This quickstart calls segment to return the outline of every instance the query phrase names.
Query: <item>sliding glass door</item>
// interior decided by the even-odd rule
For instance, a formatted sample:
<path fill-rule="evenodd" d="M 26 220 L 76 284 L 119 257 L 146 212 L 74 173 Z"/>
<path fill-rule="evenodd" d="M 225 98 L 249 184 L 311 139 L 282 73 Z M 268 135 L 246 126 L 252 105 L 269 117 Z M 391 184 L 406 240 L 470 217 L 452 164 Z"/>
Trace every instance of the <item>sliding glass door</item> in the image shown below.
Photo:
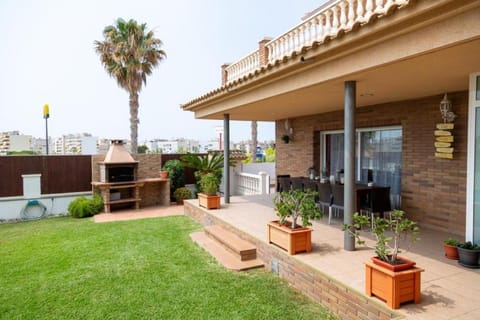
<path fill-rule="evenodd" d="M 468 147 L 467 170 L 467 201 L 466 224 L 467 225 L 466 236 L 467 240 L 480 244 L 480 73 L 477 73 L 470 76 L 469 105 L 469 128 Z"/>
<path fill-rule="evenodd" d="M 379 185 L 386 185 L 391 187 L 391 197 L 392 207 L 396 208 L 400 208 L 401 192 L 401 168 L 402 146 L 402 131 L 401 127 L 380 127 L 382 128 L 359 129 L 356 134 L 356 180 L 362 183 L 373 182 Z M 335 175 L 337 171 L 343 169 L 344 159 L 344 136 L 342 131 L 322 133 L 322 157 L 321 155 L 322 162 L 321 167 L 325 169 L 328 174 Z"/>

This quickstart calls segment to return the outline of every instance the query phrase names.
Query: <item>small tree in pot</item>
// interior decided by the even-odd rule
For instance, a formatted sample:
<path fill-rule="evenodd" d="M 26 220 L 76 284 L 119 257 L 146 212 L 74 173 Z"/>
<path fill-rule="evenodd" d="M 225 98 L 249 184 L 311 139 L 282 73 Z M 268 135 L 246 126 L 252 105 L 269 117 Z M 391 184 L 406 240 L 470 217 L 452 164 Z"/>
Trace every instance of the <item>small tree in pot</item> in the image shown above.
<path fill-rule="evenodd" d="M 311 225 L 310 219 L 320 218 L 323 216 L 323 212 L 317 205 L 315 202 L 315 198 L 319 193 L 309 190 L 304 191 L 300 190 L 287 190 L 289 191 L 284 191 L 276 195 L 274 199 L 274 205 L 277 216 L 280 217 L 279 224 L 286 225 L 288 221 L 286 220 L 290 217 L 290 228 L 294 229 L 298 227 L 297 219 L 301 217 L 302 223 L 302 227 L 306 227 Z"/>
<path fill-rule="evenodd" d="M 277 221 L 272 221 L 267 224 L 268 241 L 286 250 L 290 254 L 294 254 L 300 252 L 311 252 L 311 235 L 312 229 L 307 227 L 311 225 L 310 219 L 323 217 L 323 213 L 320 208 L 316 205 L 315 200 L 316 192 L 309 190 L 305 191 L 299 190 L 288 190 L 276 195 L 274 199 L 274 205 L 277 216 L 281 219 Z M 297 223 L 298 217 L 303 221 L 301 226 Z"/>
<path fill-rule="evenodd" d="M 398 256 L 400 244 L 401 240 L 410 240 L 410 243 L 416 241 L 419 229 L 416 223 L 405 217 L 405 212 L 398 210 L 394 210 L 391 214 L 391 218 L 384 218 L 376 217 L 372 225 L 369 217 L 360 215 L 356 212 L 353 216 L 354 225 L 344 225 L 343 230 L 347 230 L 357 239 L 357 243 L 361 245 L 366 245 L 366 242 L 360 238 L 361 227 L 371 227 L 371 232 L 376 241 L 374 246 L 376 257 L 372 257 L 372 262 L 365 262 L 366 270 L 366 294 L 369 296 L 376 296 L 386 301 L 387 305 L 394 309 L 399 308 L 401 303 L 413 301 L 415 303 L 420 303 L 421 299 L 420 289 L 421 285 L 421 273 L 425 270 L 415 267 L 415 262 Z M 397 289 L 402 287 L 402 291 Z"/>
<path fill-rule="evenodd" d="M 353 225 L 344 225 L 343 230 L 348 230 L 356 239 L 357 244 L 372 247 L 367 245 L 366 241 L 362 239 L 360 235 L 362 228 L 372 226 L 371 233 L 374 237 L 376 242 L 372 248 L 375 250 L 376 258 L 391 265 L 397 265 L 406 259 L 397 257 L 400 250 L 400 245 L 403 240 L 412 243 L 418 240 L 419 227 L 415 222 L 405 217 L 405 212 L 400 210 L 393 210 L 391 214 L 391 218 L 385 218 L 377 217 L 374 219 L 373 226 L 368 216 L 361 215 L 356 212 L 353 216 Z"/>

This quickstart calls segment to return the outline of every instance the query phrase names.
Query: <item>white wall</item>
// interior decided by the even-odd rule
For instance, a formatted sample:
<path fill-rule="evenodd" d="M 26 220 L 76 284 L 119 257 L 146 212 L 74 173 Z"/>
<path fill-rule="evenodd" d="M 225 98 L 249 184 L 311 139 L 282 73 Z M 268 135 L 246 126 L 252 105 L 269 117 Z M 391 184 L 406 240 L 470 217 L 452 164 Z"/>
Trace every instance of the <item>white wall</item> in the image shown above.
<path fill-rule="evenodd" d="M 12 197 L 0 198 L 0 222 L 22 220 L 22 212 L 31 217 L 37 217 L 41 215 L 44 207 L 46 208 L 45 212 L 45 216 L 58 216 L 67 215 L 68 213 L 67 209 L 70 202 L 80 196 L 91 197 L 92 193 L 90 192 L 80 192 L 76 193 L 42 195 L 35 198 L 27 198 L 22 196 L 18 197 Z M 26 209 L 28 202 L 32 200 L 37 201 L 41 204 L 38 206 L 30 206 Z"/>
<path fill-rule="evenodd" d="M 275 163 L 273 162 L 264 162 L 260 163 L 254 163 L 242 164 L 242 172 L 246 173 L 257 174 L 260 172 L 266 172 L 271 178 L 272 179 L 277 176 L 276 175 L 275 168 Z"/>

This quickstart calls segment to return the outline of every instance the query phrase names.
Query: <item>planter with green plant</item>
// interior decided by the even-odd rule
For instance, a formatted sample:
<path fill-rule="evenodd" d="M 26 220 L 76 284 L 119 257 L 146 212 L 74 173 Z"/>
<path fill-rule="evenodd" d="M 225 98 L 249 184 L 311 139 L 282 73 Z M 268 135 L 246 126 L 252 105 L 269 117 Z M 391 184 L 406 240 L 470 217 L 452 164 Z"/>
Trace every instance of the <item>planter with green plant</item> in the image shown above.
<path fill-rule="evenodd" d="M 480 268 L 480 245 L 475 244 L 470 241 L 465 242 L 457 245 L 459 259 L 458 263 L 463 266 L 469 268 Z"/>
<path fill-rule="evenodd" d="M 372 261 L 366 262 L 366 294 L 370 296 L 375 296 L 385 301 L 389 307 L 394 309 L 399 308 L 401 303 L 413 301 L 415 303 L 420 303 L 421 297 L 420 291 L 421 281 L 421 274 L 424 270 L 415 266 L 415 262 L 397 255 L 400 253 L 400 245 L 402 241 L 410 244 L 418 240 L 417 236 L 419 232 L 419 228 L 416 223 L 406 217 L 404 211 L 398 210 L 393 210 L 389 218 L 376 217 L 372 226 L 369 216 L 360 215 L 356 212 L 353 216 L 353 225 L 344 225 L 343 230 L 349 232 L 351 236 L 356 238 L 358 244 L 373 248 L 375 251 L 376 256 L 372 257 Z M 361 238 L 362 228 L 368 228 L 371 227 L 370 231 L 374 238 L 375 242 L 373 246 Z"/>
<path fill-rule="evenodd" d="M 173 195 L 178 205 L 183 205 L 184 200 L 186 199 L 190 199 L 192 196 L 192 194 L 190 190 L 185 187 L 180 187 L 175 190 Z"/>
<path fill-rule="evenodd" d="M 458 251 L 457 246 L 459 243 L 459 241 L 453 238 L 449 238 L 445 240 L 444 240 L 443 244 L 445 255 L 446 258 L 454 260 L 458 260 L 459 259 L 458 255 Z"/>
<path fill-rule="evenodd" d="M 311 225 L 311 220 L 317 218 L 321 218 L 324 214 L 315 202 L 315 198 L 318 193 L 310 190 L 305 191 L 299 190 L 288 190 L 277 194 L 274 199 L 274 207 L 279 220 L 269 222 L 267 225 L 267 234 L 268 242 L 276 245 L 284 249 L 291 255 L 301 252 L 311 252 L 311 235 L 312 229 L 308 227 Z M 296 221 L 301 218 L 301 225 Z"/>
<path fill-rule="evenodd" d="M 224 158 L 223 153 L 217 152 L 213 152 L 206 155 L 201 155 L 188 153 L 181 158 L 181 161 L 185 167 L 191 168 L 195 170 L 194 173 L 196 184 L 196 189 L 201 191 L 200 181 L 203 176 L 209 173 L 213 174 L 217 179 L 218 186 L 222 179 L 223 174 Z M 236 165 L 233 160 L 229 159 L 229 166 L 232 167 Z"/>
<path fill-rule="evenodd" d="M 201 192 L 198 193 L 199 205 L 208 209 L 216 209 L 220 208 L 220 197 L 217 193 L 219 187 L 219 183 L 217 177 L 212 173 L 208 173 L 201 177 L 200 182 L 200 188 Z"/>

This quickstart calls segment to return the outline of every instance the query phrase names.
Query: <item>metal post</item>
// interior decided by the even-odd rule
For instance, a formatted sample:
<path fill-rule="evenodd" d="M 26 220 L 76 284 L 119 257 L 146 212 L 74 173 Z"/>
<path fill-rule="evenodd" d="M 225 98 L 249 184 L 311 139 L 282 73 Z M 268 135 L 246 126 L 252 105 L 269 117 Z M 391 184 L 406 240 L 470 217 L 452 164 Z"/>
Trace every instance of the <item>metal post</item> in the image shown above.
<path fill-rule="evenodd" d="M 45 118 L 45 122 L 46 134 L 46 155 L 50 154 L 49 153 L 49 148 L 48 131 L 48 118 Z"/>
<path fill-rule="evenodd" d="M 352 226 L 353 220 L 352 216 L 355 210 L 355 139 L 355 123 L 356 93 L 356 81 L 345 81 L 344 104 L 345 102 L 344 111 L 344 223 Z M 344 234 L 344 249 L 348 251 L 355 251 L 355 239 L 351 237 L 351 236 L 347 229 Z"/>
<path fill-rule="evenodd" d="M 49 146 L 48 131 L 48 127 L 49 109 L 49 105 L 47 104 L 46 103 L 43 107 L 43 116 L 45 120 L 46 136 L 46 155 L 50 154 L 49 153 Z"/>
<path fill-rule="evenodd" d="M 229 114 L 224 114 L 224 200 L 226 204 L 230 203 L 230 177 L 229 156 L 230 147 L 229 140 Z"/>

